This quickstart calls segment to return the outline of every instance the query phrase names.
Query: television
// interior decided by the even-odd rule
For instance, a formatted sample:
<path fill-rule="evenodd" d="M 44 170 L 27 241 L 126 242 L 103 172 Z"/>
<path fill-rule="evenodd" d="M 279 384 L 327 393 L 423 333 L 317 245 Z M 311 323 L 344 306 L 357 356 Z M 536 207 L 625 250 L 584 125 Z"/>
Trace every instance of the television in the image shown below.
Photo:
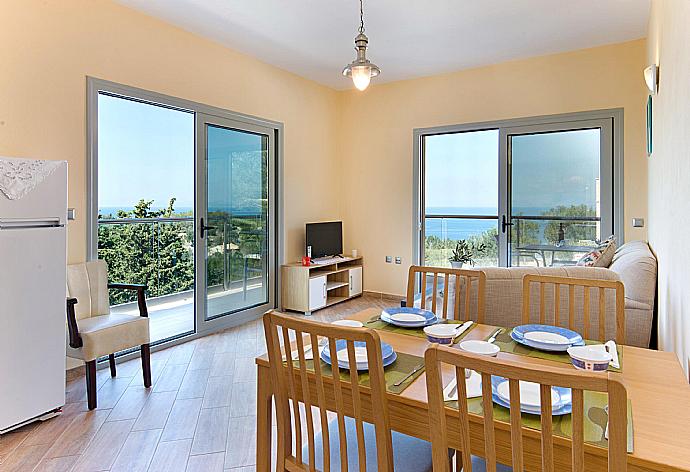
<path fill-rule="evenodd" d="M 311 245 L 311 258 L 317 258 L 331 256 L 341 255 L 343 251 L 342 234 L 342 221 L 335 222 L 311 223 L 306 224 L 306 243 L 307 251 Z"/>

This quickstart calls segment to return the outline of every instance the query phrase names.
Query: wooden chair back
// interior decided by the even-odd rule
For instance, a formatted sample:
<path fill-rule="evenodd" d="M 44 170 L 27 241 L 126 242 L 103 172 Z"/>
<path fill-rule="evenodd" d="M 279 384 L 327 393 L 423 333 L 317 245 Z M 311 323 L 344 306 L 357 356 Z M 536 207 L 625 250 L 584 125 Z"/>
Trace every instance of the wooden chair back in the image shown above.
<path fill-rule="evenodd" d="M 457 460 L 462 461 L 463 472 L 472 472 L 471 454 L 486 458 L 486 472 L 495 472 L 497 460 L 493 414 L 491 375 L 497 375 L 509 379 L 510 405 L 510 435 L 512 447 L 510 459 L 514 471 L 525 471 L 525 458 L 523 452 L 523 429 L 521 425 L 519 380 L 540 383 L 541 407 L 541 434 L 540 469 L 545 472 L 564 469 L 563 464 L 554 465 L 551 386 L 572 388 L 572 440 L 560 438 L 571 450 L 572 471 L 581 472 L 585 471 L 584 456 L 584 390 L 608 393 L 608 471 L 625 472 L 627 461 L 627 393 L 624 386 L 612 375 L 607 373 L 591 373 L 567 368 L 543 365 L 527 366 L 508 360 L 466 353 L 457 349 L 435 345 L 425 352 L 426 374 L 431 430 L 434 472 L 448 471 L 448 421 L 456 421 L 461 445 Z M 466 368 L 480 372 L 482 383 L 482 393 L 483 417 L 468 413 L 466 386 L 464 372 Z M 458 411 L 445 407 L 441 372 L 443 363 L 454 367 L 457 383 Z M 505 457 L 502 463 L 510 465 Z"/>
<path fill-rule="evenodd" d="M 447 319 L 466 320 L 472 319 L 472 291 L 476 292 L 476 312 L 473 320 L 479 323 L 484 323 L 485 292 L 486 278 L 484 272 L 477 270 L 459 269 L 418 266 L 411 266 L 408 275 L 407 293 L 406 302 L 408 307 L 414 306 L 415 300 L 415 288 L 417 275 L 421 275 L 420 290 L 421 297 L 420 308 L 430 310 L 438 315 L 437 310 L 439 288 L 443 287 L 442 309 L 440 316 Z M 453 285 L 455 294 L 453 304 L 449 308 L 450 289 Z M 431 307 L 427 305 L 426 295 L 428 289 L 432 289 Z M 427 278 L 433 279 L 428 283 Z"/>
<path fill-rule="evenodd" d="M 597 339 L 605 343 L 606 339 L 607 311 L 606 306 L 606 294 L 613 291 L 615 298 L 615 314 L 616 343 L 625 344 L 625 301 L 624 286 L 621 281 L 601 280 L 528 274 L 523 277 L 522 324 L 530 323 L 532 284 L 539 284 L 539 323 L 560 326 L 562 287 L 567 288 L 568 318 L 568 327 L 573 330 L 578 331 L 576 324 L 577 315 L 576 310 L 576 287 L 583 287 L 577 292 L 582 292 L 582 317 L 583 329 L 582 334 L 585 339 Z M 591 332 L 592 292 L 596 292 L 598 300 L 598 330 L 596 334 Z M 553 286 L 553 319 L 546 316 L 546 288 L 549 284 Z"/>
<path fill-rule="evenodd" d="M 311 321 L 270 310 L 263 318 L 275 396 L 278 433 L 278 470 L 315 471 L 315 445 L 314 410 L 318 410 L 321 431 L 323 472 L 331 471 L 330 451 L 332 447 L 339 449 L 341 471 L 347 471 L 348 458 L 345 416 L 354 419 L 356 432 L 359 471 L 366 471 L 366 446 L 364 440 L 362 396 L 371 397 L 371 404 L 377 406 L 377 412 L 367 412 L 367 421 L 373 424 L 375 428 L 378 471 L 393 471 L 393 461 L 380 338 L 375 331 L 367 328 L 351 328 Z M 359 376 L 356 367 L 354 342 L 365 342 L 368 359 L 369 386 L 365 387 L 359 384 Z M 336 345 L 337 340 L 346 341 L 350 369 L 338 367 Z M 319 358 L 320 340 L 324 341 L 333 362 L 331 373 L 327 374 Z M 329 411 L 336 413 L 338 426 L 338 440 L 330 437 L 328 427 Z M 308 369 L 305 354 L 311 350 L 316 361 Z M 308 461 L 303 461 L 303 447 L 306 443 L 308 451 Z M 303 411 L 307 428 L 303 427 L 300 403 L 304 405 Z M 341 379 L 341 372 L 349 374 L 349 379 Z"/>

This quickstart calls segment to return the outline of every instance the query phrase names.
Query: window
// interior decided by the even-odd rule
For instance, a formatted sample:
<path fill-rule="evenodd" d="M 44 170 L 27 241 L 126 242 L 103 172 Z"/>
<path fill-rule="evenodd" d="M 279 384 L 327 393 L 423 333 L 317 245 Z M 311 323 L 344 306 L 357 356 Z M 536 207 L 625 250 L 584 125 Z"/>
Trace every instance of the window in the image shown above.
<path fill-rule="evenodd" d="M 415 130 L 415 161 L 416 169 L 415 232 L 419 261 L 425 265 L 448 266 L 453 247 L 463 239 L 473 249 L 477 266 L 546 266 L 573 265 L 585 253 L 613 233 L 622 240 L 622 164 L 620 159 L 622 138 L 622 110 L 613 110 L 498 122 Z"/>
<path fill-rule="evenodd" d="M 89 78 L 89 191 L 89 240 L 88 257 L 107 260 L 111 281 L 146 284 L 152 342 L 162 342 L 193 333 L 206 333 L 244 322 L 276 306 L 277 263 L 279 259 L 277 199 L 278 175 L 278 143 L 283 128 L 280 124 L 134 88 Z M 111 291 L 111 311 L 118 313 L 139 313 L 132 293 Z"/>

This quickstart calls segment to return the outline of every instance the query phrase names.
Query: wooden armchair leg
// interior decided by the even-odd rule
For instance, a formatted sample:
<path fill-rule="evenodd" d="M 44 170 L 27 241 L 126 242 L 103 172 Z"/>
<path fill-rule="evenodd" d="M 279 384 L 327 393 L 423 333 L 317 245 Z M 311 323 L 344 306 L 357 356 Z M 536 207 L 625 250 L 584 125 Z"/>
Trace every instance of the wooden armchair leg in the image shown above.
<path fill-rule="evenodd" d="M 152 384 L 151 377 L 150 351 L 150 344 L 142 344 L 141 347 L 141 357 L 143 376 L 144 384 L 145 388 L 150 388 Z"/>
<path fill-rule="evenodd" d="M 109 364 L 111 377 L 116 377 L 116 367 L 115 358 L 114 354 L 110 354 L 109 357 Z"/>
<path fill-rule="evenodd" d="M 85 362 L 86 380 L 87 393 L 88 405 L 88 409 L 91 410 L 96 409 L 97 405 L 97 398 L 96 375 L 96 360 Z"/>

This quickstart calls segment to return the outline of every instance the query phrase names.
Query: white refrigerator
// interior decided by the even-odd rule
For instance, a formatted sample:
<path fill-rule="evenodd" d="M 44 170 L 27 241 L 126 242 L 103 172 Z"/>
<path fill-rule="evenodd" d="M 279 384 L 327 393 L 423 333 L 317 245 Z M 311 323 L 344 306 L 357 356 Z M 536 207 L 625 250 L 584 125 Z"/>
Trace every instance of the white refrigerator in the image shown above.
<path fill-rule="evenodd" d="M 65 402 L 66 315 L 65 311 L 66 277 L 67 162 L 34 161 L 24 165 L 20 160 L 0 158 L 0 434 L 28 422 L 48 417 L 60 409 Z M 16 184 L 13 199 L 9 198 L 8 188 Z"/>

